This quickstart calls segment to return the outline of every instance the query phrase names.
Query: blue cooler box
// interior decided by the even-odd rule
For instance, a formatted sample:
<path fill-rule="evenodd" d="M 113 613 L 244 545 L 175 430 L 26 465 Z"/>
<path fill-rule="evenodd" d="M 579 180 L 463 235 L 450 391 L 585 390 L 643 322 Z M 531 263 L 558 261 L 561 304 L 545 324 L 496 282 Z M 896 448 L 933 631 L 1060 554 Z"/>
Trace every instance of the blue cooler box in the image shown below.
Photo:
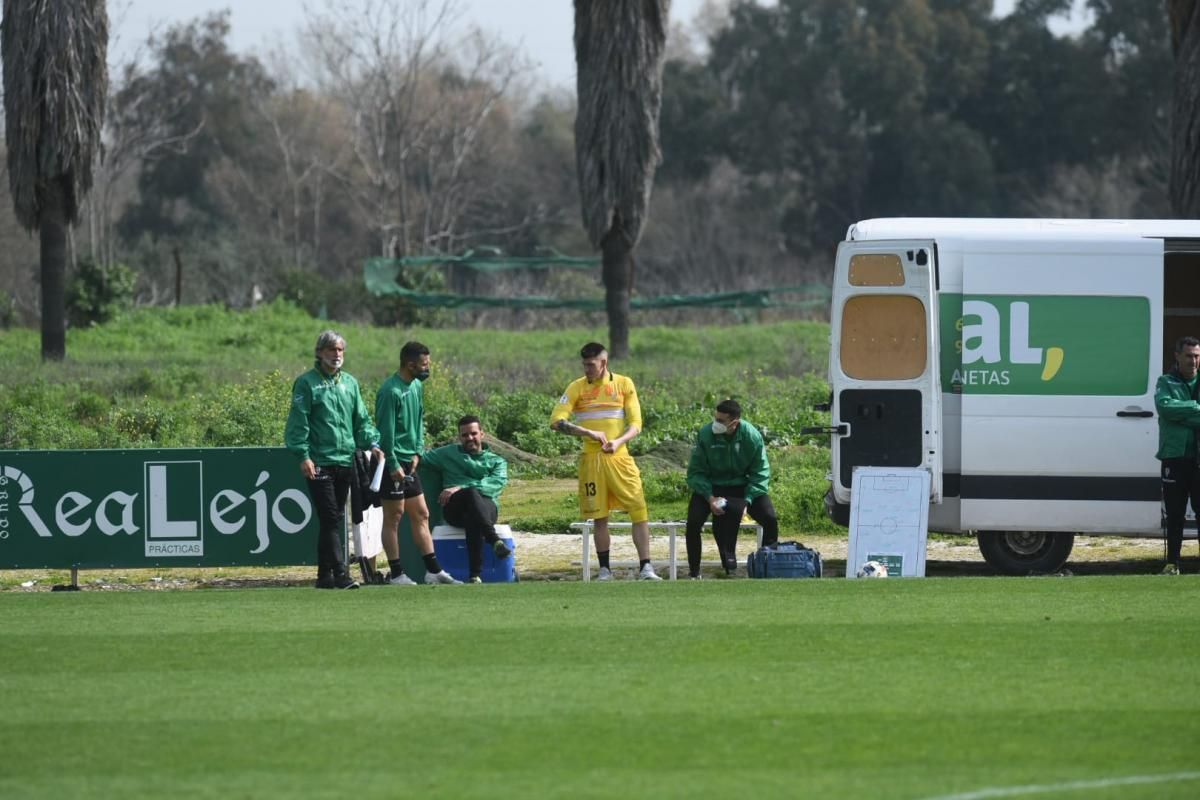
<path fill-rule="evenodd" d="M 433 528 L 432 537 L 436 555 L 442 567 L 458 580 L 465 581 L 469 578 L 469 566 L 464 529 L 442 524 Z M 515 565 L 515 547 L 510 526 L 497 524 L 495 528 L 498 535 L 514 553 L 503 559 L 498 558 L 491 545 L 484 541 L 482 548 L 482 562 L 481 577 L 484 583 L 499 582 L 516 582 Z"/>

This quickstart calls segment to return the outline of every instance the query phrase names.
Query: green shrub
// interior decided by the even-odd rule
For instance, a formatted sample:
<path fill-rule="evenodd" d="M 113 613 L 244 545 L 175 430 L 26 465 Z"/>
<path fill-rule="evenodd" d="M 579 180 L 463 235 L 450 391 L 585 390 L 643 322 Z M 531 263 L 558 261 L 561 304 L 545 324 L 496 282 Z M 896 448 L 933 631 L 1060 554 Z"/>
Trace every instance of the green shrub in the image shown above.
<path fill-rule="evenodd" d="M 198 402 L 198 412 L 195 420 L 196 428 L 201 431 L 201 441 L 206 446 L 233 447 L 282 445 L 283 431 L 291 400 L 290 382 L 276 370 L 264 376 L 252 376 L 244 383 L 227 385 L 222 392 L 204 402 Z"/>
<path fill-rule="evenodd" d="M 137 275 L 133 270 L 122 264 L 116 263 L 104 268 L 87 259 L 80 260 L 67 287 L 65 300 L 68 319 L 72 326 L 83 327 L 105 323 L 132 307 L 136 291 Z"/>
<path fill-rule="evenodd" d="M 770 493 L 782 525 L 788 529 L 811 532 L 844 533 L 844 529 L 834 524 L 827 516 L 824 505 L 824 497 L 829 488 L 828 474 L 830 467 L 829 450 L 821 448 L 798 447 L 770 452 L 772 470 Z"/>

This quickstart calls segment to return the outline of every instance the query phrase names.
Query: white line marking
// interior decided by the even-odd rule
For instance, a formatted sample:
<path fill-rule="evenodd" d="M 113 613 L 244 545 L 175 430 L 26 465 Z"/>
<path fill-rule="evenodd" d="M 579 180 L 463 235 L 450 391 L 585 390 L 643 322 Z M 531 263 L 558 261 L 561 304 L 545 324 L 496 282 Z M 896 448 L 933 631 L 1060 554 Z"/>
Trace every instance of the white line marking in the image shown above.
<path fill-rule="evenodd" d="M 1139 785 L 1200 780 L 1200 772 L 1191 771 L 1153 775 L 1132 776 L 1082 781 L 1074 781 L 1055 784 L 1038 784 L 1019 786 L 987 788 L 964 793 L 931 797 L 926 800 L 984 800 L 1056 792 L 1075 791 L 1129 785 Z"/>

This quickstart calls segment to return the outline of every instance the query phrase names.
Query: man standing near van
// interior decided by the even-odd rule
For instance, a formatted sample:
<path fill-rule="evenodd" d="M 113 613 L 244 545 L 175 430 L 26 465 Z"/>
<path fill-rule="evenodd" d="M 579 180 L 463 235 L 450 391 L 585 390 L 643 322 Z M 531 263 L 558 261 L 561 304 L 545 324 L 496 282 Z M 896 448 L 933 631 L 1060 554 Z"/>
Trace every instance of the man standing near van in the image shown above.
<path fill-rule="evenodd" d="M 746 509 L 763 528 L 763 545 L 772 545 L 778 541 L 778 518 L 768 495 L 770 469 L 763 438 L 755 427 L 742 419 L 742 408 L 736 400 L 726 398 L 716 406 L 714 420 L 700 429 L 688 463 L 687 483 L 693 492 L 688 509 L 685 535 L 690 578 L 698 579 L 700 575 L 702 529 L 709 516 L 713 515 L 713 532 L 726 574 L 731 576 L 737 569 L 736 544 L 742 517 Z"/>
<path fill-rule="evenodd" d="M 1175 347 L 1175 366 L 1157 380 L 1155 399 L 1159 428 L 1159 447 L 1156 456 L 1161 462 L 1162 493 L 1166 516 L 1167 540 L 1166 563 L 1162 574 L 1179 574 L 1184 522 L 1189 498 L 1194 509 L 1200 509 L 1200 465 L 1198 461 L 1196 434 L 1200 426 L 1200 383 L 1197 378 L 1200 367 L 1200 339 L 1186 335 L 1177 341 Z"/>

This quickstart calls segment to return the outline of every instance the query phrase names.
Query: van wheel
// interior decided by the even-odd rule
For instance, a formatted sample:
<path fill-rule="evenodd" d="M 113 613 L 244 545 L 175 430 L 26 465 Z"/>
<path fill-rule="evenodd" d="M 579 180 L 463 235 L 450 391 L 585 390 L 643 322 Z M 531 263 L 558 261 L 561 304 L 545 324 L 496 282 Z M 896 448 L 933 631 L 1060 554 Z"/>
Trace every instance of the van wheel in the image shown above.
<path fill-rule="evenodd" d="M 1066 563 L 1073 546 L 1074 534 L 1030 531 L 981 531 L 977 533 L 978 546 L 987 564 L 999 572 L 1010 575 L 1027 575 L 1031 573 L 1055 573 Z"/>

